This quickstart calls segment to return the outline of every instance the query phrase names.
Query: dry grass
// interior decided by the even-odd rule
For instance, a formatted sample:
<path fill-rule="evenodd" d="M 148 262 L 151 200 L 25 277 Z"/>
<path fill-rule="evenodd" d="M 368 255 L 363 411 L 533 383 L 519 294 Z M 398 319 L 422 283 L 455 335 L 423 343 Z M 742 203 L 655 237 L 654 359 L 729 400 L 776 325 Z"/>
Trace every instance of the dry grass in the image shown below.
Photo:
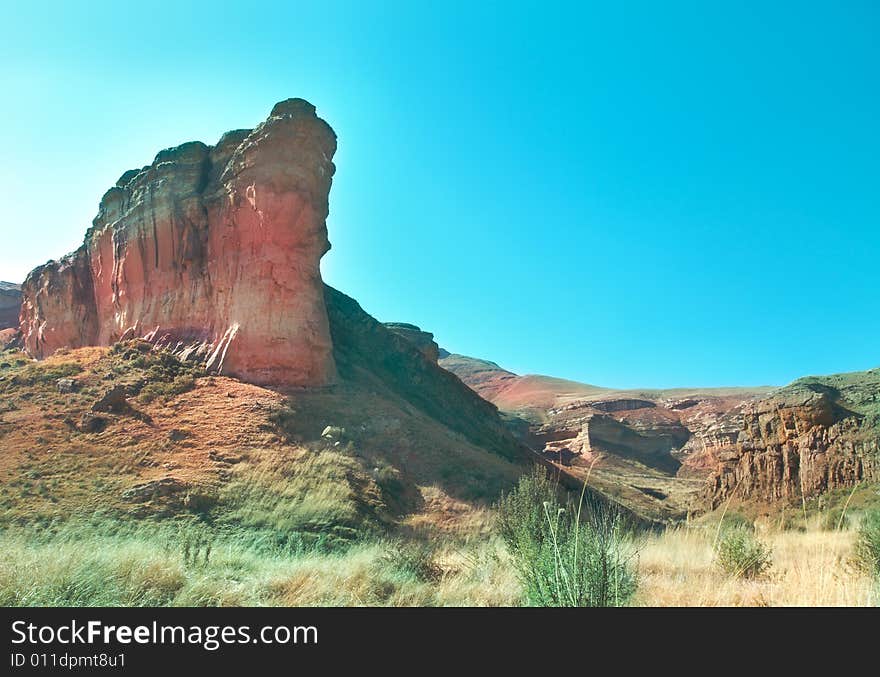
<path fill-rule="evenodd" d="M 345 606 L 510 606 L 519 604 L 520 588 L 510 566 L 506 564 L 497 543 L 487 542 L 475 546 L 447 545 L 441 547 L 431 556 L 440 572 L 438 580 L 421 580 L 409 571 L 398 567 L 387 558 L 392 545 L 379 543 L 354 548 L 341 557 L 313 556 L 301 557 L 279 571 L 263 587 L 274 604 L 293 606 L 324 605 Z"/>
<path fill-rule="evenodd" d="M 814 525 L 806 531 L 771 531 L 761 534 L 760 538 L 772 548 L 773 565 L 767 576 L 757 580 L 736 579 L 725 575 L 717 565 L 713 545 L 717 536 L 717 528 L 713 526 L 677 527 L 647 539 L 640 553 L 640 587 L 637 603 L 649 606 L 872 606 L 878 603 L 878 584 L 851 564 L 855 535 L 853 531 L 827 530 Z"/>

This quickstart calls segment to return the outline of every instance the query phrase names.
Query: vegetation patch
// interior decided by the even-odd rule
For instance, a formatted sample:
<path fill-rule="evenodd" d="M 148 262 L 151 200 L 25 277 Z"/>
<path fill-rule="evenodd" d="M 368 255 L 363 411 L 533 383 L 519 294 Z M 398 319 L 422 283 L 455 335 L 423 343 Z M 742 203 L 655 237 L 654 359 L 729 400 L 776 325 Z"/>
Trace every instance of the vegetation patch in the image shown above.
<path fill-rule="evenodd" d="M 354 457 L 328 450 L 302 450 L 285 457 L 277 453 L 266 452 L 240 464 L 229 482 L 221 489 L 220 500 L 224 510 L 217 517 L 222 521 L 247 527 L 267 530 L 278 534 L 297 533 L 323 534 L 333 540 L 354 540 L 360 533 L 377 525 L 384 505 L 378 488 Z"/>
<path fill-rule="evenodd" d="M 770 548 L 755 536 L 753 530 L 740 526 L 728 529 L 722 533 L 717 544 L 717 564 L 728 575 L 736 578 L 755 579 L 760 577 L 767 573 L 772 565 L 772 553 Z"/>
<path fill-rule="evenodd" d="M 561 500 L 559 492 L 542 467 L 521 479 L 516 488 L 499 502 L 499 532 L 512 557 L 515 568 L 523 585 L 525 603 L 532 606 L 547 606 L 602 607 L 627 605 L 636 591 L 635 550 L 626 535 L 622 515 L 613 507 L 595 500 L 584 492 L 578 501 Z"/>
<path fill-rule="evenodd" d="M 880 576 L 880 510 L 871 510 L 864 515 L 858 528 L 855 549 L 856 562 L 866 571 L 876 576 Z"/>
<path fill-rule="evenodd" d="M 66 362 L 49 364 L 39 362 L 27 363 L 11 377 L 10 384 L 14 386 L 26 386 L 53 385 L 60 379 L 75 376 L 83 371 L 83 366 L 74 362 Z"/>

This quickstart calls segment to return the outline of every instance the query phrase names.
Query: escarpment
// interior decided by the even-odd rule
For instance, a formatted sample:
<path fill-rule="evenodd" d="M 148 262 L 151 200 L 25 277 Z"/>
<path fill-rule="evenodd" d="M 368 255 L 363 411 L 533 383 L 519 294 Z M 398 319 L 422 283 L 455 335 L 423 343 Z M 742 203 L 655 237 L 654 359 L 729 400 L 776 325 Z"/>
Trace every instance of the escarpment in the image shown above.
<path fill-rule="evenodd" d="M 254 129 L 227 132 L 214 147 L 196 141 L 159 152 L 151 166 L 126 172 L 106 194 L 80 249 L 30 272 L 22 288 L 21 337 L 24 348 L 32 357 L 43 358 L 64 346 L 108 345 L 122 338 L 141 337 L 189 359 L 199 359 L 213 372 L 238 376 L 251 382 L 311 386 L 331 384 L 336 377 L 319 261 L 329 248 L 325 223 L 337 141 L 334 132 L 305 100 L 292 99 L 276 104 L 267 120 Z"/>
<path fill-rule="evenodd" d="M 31 271 L 21 288 L 0 282 L 0 348 L 20 347 L 39 360 L 63 348 L 102 346 L 136 338 L 205 366 L 210 373 L 236 377 L 251 384 L 290 386 L 320 415 L 307 415 L 293 406 L 290 414 L 318 440 L 324 427 L 349 429 L 349 438 L 379 435 L 404 464 L 414 460 L 416 430 L 438 430 L 448 452 L 460 442 L 515 463 L 538 461 L 595 488 L 642 515 L 674 519 L 730 500 L 793 501 L 880 478 L 880 371 L 803 379 L 785 388 L 619 390 L 538 375 L 516 375 L 492 362 L 441 351 L 432 334 L 408 323 L 379 323 L 347 296 L 323 284 L 319 262 L 330 246 L 326 229 L 337 136 L 310 104 L 298 98 L 278 103 L 259 127 L 225 133 L 214 147 L 195 141 L 159 152 L 150 166 L 125 172 L 101 200 L 98 213 L 78 250 Z M 432 483 L 439 478 L 427 470 L 421 480 Z"/>
<path fill-rule="evenodd" d="M 737 428 L 736 434 L 718 438 L 704 450 L 714 461 L 706 492 L 707 498 L 713 507 L 731 498 L 770 501 L 788 501 L 814 497 L 826 491 L 854 485 L 864 481 L 880 481 L 880 372 L 873 370 L 797 381 L 773 396 L 744 407 L 730 416 L 728 429 Z"/>

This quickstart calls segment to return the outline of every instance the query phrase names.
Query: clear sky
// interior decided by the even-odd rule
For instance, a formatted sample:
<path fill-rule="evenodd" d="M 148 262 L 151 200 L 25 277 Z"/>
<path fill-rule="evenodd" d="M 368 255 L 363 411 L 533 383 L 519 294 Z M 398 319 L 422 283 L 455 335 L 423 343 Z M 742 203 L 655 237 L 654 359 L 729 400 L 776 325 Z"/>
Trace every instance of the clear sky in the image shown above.
<path fill-rule="evenodd" d="M 383 321 L 411 321 L 435 333 L 440 344 L 455 352 L 489 358 L 519 373 L 543 373 L 609 386 L 776 384 L 804 375 L 871 368 L 880 364 L 880 15 L 876 2 L 496 2 L 130 2 L 45 3 L 0 1 L 0 149 L 0 278 L 20 282 L 30 268 L 78 247 L 103 193 L 126 169 L 150 163 L 158 150 L 195 138 L 213 144 L 225 130 L 260 123 L 277 100 L 295 96 L 309 99 L 340 135 L 328 225 L 333 248 L 323 262 L 324 277 Z"/>

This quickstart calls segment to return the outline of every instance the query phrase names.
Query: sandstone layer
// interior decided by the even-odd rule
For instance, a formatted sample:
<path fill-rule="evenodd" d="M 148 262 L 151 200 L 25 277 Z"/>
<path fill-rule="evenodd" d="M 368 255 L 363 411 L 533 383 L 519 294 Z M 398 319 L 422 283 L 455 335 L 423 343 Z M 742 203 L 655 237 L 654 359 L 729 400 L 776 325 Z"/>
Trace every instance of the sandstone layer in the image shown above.
<path fill-rule="evenodd" d="M 61 347 L 108 345 L 122 338 L 142 337 L 187 359 L 202 360 L 211 372 L 237 376 L 252 382 L 310 386 L 332 384 L 336 376 L 319 262 L 329 245 L 325 223 L 337 141 L 333 131 L 304 99 L 290 99 L 275 105 L 268 119 L 253 130 L 228 131 L 214 147 L 195 141 L 160 152 L 150 166 L 126 172 L 101 200 L 99 211 L 79 250 L 31 271 L 22 288 L 21 336 L 24 349 L 33 357 L 44 358 Z"/>
<path fill-rule="evenodd" d="M 726 416 L 727 434 L 716 436 L 705 442 L 699 452 L 709 460 L 703 463 L 712 469 L 705 495 L 713 507 L 729 499 L 748 499 L 766 501 L 795 501 L 815 497 L 829 490 L 850 487 L 865 481 L 880 481 L 880 370 L 862 372 L 799 380 L 773 396 L 740 408 Z"/>

